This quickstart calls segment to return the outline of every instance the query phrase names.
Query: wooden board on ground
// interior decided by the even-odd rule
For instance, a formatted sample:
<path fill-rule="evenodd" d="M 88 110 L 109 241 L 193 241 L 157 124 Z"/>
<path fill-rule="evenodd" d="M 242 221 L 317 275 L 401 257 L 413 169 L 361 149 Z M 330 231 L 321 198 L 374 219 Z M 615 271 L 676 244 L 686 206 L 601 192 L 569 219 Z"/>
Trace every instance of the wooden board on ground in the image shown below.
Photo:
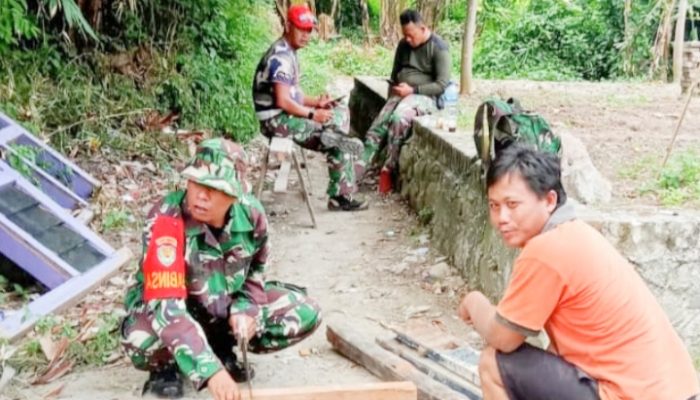
<path fill-rule="evenodd" d="M 406 360 L 419 370 L 431 378 L 462 394 L 471 400 L 482 400 L 482 395 L 481 390 L 471 382 L 459 375 L 432 360 L 415 350 L 406 346 L 392 338 L 377 338 L 377 343 L 383 348 L 397 355 Z"/>
<path fill-rule="evenodd" d="M 450 334 L 440 327 L 425 321 L 415 320 L 403 327 L 390 327 L 396 334 L 396 340 L 404 345 L 413 349 L 425 357 L 467 380 L 475 387 L 480 387 L 480 381 L 478 373 L 478 364 L 481 353 L 466 342 Z"/>
<path fill-rule="evenodd" d="M 353 385 L 318 387 L 282 388 L 276 389 L 253 389 L 253 400 L 417 400 L 417 390 L 414 383 L 406 381 L 400 382 L 388 382 Z M 250 400 L 247 390 L 242 390 L 243 400 Z"/>
<path fill-rule="evenodd" d="M 350 321 L 335 321 L 327 326 L 327 339 L 339 353 L 362 366 L 375 375 L 384 380 L 410 380 L 417 386 L 419 400 L 467 400 L 467 397 L 432 379 L 418 370 L 407 361 L 383 349 L 374 341 L 374 337 L 370 337 L 366 334 L 355 329 Z"/>

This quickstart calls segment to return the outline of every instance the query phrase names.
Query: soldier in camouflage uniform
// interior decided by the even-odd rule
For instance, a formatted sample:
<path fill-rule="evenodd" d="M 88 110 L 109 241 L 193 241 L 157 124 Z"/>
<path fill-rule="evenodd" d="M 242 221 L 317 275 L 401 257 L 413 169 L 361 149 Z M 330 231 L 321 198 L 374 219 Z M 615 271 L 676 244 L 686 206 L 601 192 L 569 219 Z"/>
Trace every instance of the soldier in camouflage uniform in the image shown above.
<path fill-rule="evenodd" d="M 311 33 L 315 25 L 315 18 L 306 5 L 296 5 L 289 8 L 284 36 L 274 42 L 258 64 L 255 74 L 253 88 L 253 98 L 257 117 L 260 121 L 262 133 L 267 137 L 290 137 L 301 147 L 326 154 L 330 179 L 327 191 L 329 198 L 328 209 L 350 211 L 366 209 L 368 203 L 353 196 L 357 191 L 356 174 L 364 172 L 358 158 L 365 147 L 360 140 L 349 136 L 349 113 L 347 107 L 325 95 L 318 97 L 305 96 L 299 85 L 300 71 L 296 51 L 307 45 Z"/>
<path fill-rule="evenodd" d="M 245 376 L 232 350 L 244 321 L 251 351 L 263 353 L 282 349 L 298 342 L 312 333 L 320 323 L 319 307 L 301 288 L 278 282 L 266 281 L 264 277 L 269 250 L 266 216 L 258 200 L 242 190 L 236 166 L 241 157 L 240 148 L 225 139 L 209 139 L 199 144 L 195 157 L 181 174 L 188 180 L 186 190 L 171 192 L 152 208 L 144 229 L 144 253 L 134 286 L 129 289 L 125 301 L 127 315 L 122 323 L 121 338 L 123 347 L 135 366 L 152 372 L 143 390 L 149 389 L 159 396 L 174 398 L 182 396 L 182 382 L 177 371 L 188 377 L 197 389 L 207 387 L 215 399 L 240 398 L 235 380 L 241 381 Z"/>
<path fill-rule="evenodd" d="M 400 149 L 411 133 L 410 127 L 415 117 L 431 113 L 437 110 L 437 100 L 449 84 L 451 63 L 447 44 L 424 24 L 421 15 L 414 10 L 406 10 L 399 16 L 404 37 L 398 45 L 391 75 L 390 97 L 378 116 L 376 117 L 367 133 L 362 161 L 363 168 L 367 168 L 374 162 L 377 155 L 384 147 L 386 152 L 380 175 L 380 193 L 390 193 L 398 167 Z"/>

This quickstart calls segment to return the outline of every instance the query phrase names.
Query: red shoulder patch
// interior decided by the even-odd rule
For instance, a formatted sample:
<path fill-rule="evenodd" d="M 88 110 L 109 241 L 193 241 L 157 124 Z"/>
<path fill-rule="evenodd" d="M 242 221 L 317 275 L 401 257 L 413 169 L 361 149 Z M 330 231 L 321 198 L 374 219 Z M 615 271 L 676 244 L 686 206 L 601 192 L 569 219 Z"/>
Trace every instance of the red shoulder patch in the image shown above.
<path fill-rule="evenodd" d="M 181 218 L 159 215 L 156 219 L 152 228 L 151 237 L 143 264 L 144 284 L 144 290 L 143 297 L 145 301 L 157 299 L 183 299 L 187 297 L 187 291 L 185 281 L 184 243 L 185 239 L 184 232 L 184 224 Z"/>

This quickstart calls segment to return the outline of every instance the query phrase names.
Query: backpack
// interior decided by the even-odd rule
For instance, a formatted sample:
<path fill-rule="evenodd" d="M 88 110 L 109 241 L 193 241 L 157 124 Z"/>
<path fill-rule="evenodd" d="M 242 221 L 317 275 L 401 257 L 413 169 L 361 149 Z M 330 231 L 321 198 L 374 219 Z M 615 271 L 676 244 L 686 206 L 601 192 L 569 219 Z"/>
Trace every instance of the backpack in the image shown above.
<path fill-rule="evenodd" d="M 486 170 L 493 159 L 506 147 L 516 142 L 530 144 L 539 150 L 559 155 L 561 150 L 561 140 L 559 136 L 554 134 L 546 120 L 538 114 L 526 111 L 522 108 L 518 100 L 511 98 L 506 101 L 499 99 L 490 99 L 480 105 L 477 110 L 474 126 L 474 137 L 477 153 L 482 161 L 482 167 Z"/>

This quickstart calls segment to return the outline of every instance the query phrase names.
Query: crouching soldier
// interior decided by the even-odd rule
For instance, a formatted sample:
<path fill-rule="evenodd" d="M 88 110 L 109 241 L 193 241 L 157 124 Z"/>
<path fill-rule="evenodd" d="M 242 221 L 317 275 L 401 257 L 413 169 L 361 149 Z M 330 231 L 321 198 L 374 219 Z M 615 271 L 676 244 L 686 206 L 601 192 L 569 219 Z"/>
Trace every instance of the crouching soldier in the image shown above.
<path fill-rule="evenodd" d="M 181 173 L 187 181 L 186 189 L 169 193 L 152 208 L 144 228 L 144 252 L 134 286 L 129 289 L 125 301 L 127 315 L 122 323 L 121 334 L 122 345 L 135 367 L 151 372 L 143 391 L 150 391 L 158 397 L 177 398 L 183 395 L 182 375 L 187 376 L 198 391 L 206 386 L 215 400 L 240 399 L 240 394 L 236 382 L 244 382 L 246 375 L 233 350 L 240 332 L 245 333 L 250 351 L 260 353 L 276 351 L 295 344 L 311 334 L 320 324 L 319 307 L 306 296 L 303 289 L 287 284 L 265 280 L 264 276 L 269 250 L 266 215 L 258 200 L 242 191 L 237 165 L 240 154 L 233 143 L 223 139 L 210 139 L 201 143 L 194 158 Z"/>

